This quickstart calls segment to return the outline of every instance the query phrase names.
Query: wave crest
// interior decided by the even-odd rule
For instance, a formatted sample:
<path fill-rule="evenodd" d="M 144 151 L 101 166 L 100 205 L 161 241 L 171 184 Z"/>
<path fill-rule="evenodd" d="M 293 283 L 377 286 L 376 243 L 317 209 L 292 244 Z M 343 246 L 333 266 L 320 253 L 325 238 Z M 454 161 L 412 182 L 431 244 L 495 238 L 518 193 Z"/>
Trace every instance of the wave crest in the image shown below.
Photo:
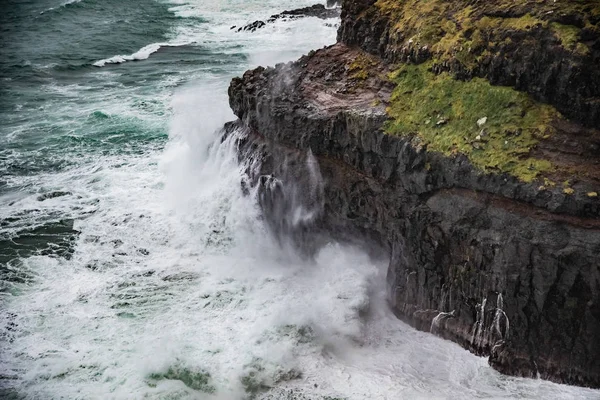
<path fill-rule="evenodd" d="M 150 55 L 154 53 L 164 46 L 172 46 L 171 44 L 165 43 L 154 43 L 146 46 L 142 48 L 136 52 L 130 55 L 118 55 L 105 59 L 100 60 L 93 63 L 94 66 L 98 67 L 102 67 L 108 64 L 118 64 L 123 63 L 129 61 L 136 61 L 148 59 Z"/>
<path fill-rule="evenodd" d="M 45 10 L 40 12 L 40 15 L 53 11 L 57 11 L 63 8 L 71 6 L 81 2 L 83 0 L 67 0 L 58 6 L 54 7 L 51 7 Z"/>

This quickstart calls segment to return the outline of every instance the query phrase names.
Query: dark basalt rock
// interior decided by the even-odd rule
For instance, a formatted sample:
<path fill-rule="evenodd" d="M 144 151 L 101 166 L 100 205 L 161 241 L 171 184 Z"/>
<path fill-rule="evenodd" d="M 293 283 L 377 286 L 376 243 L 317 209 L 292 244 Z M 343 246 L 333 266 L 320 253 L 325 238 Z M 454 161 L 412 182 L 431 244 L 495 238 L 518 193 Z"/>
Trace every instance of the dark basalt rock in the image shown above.
<path fill-rule="evenodd" d="M 439 57 L 431 47 L 409 42 L 408 33 L 394 31 L 390 13 L 377 12 L 374 0 L 345 0 L 337 44 L 290 63 L 246 72 L 242 78 L 233 79 L 229 89 L 230 105 L 239 120 L 227 125 L 227 132 L 241 130 L 245 133 L 239 143 L 239 157 L 260 160 L 258 169 L 249 168 L 244 188 L 256 187 L 266 222 L 278 238 L 289 238 L 308 255 L 330 238 L 357 243 L 390 260 L 387 278 L 390 305 L 398 317 L 415 326 L 453 341 L 479 355 L 489 357 L 489 364 L 504 373 L 600 388 L 600 199 L 597 194 L 600 171 L 599 155 L 600 97 L 600 49 L 598 32 L 588 26 L 598 24 L 594 14 L 585 21 L 575 13 L 549 13 L 536 7 L 561 7 L 565 4 L 520 2 L 503 10 L 496 2 L 454 0 L 455 11 L 469 4 L 475 17 L 517 18 L 531 11 L 535 17 L 577 26 L 590 51 L 586 54 L 565 50 L 547 28 L 540 25 L 524 32 L 506 29 L 491 33 L 498 44 L 489 54 L 483 52 L 473 69 L 453 57 L 431 63 L 433 72 L 450 71 L 457 79 L 486 78 L 492 83 L 512 86 L 554 106 L 573 120 L 563 120 L 552 137 L 540 142 L 537 151 L 550 160 L 565 160 L 587 172 L 571 183 L 573 190 L 522 182 L 512 176 L 477 171 L 464 155 L 449 156 L 427 151 L 414 136 L 389 136 L 383 130 L 393 86 L 386 78 L 393 63 L 422 63 Z M 289 217 L 299 204 L 311 211 L 311 218 L 296 223 Z M 313 164 L 317 162 L 322 184 L 315 186 Z"/>
<path fill-rule="evenodd" d="M 258 20 L 237 29 L 237 32 L 244 31 L 248 31 L 253 32 L 265 26 L 266 24 L 264 21 Z M 231 29 L 237 28 L 234 26 Z"/>
<path fill-rule="evenodd" d="M 253 32 L 263 27 L 268 23 L 272 23 L 280 19 L 294 19 L 306 17 L 316 17 L 322 19 L 326 19 L 339 17 L 340 13 L 340 9 L 330 9 L 321 4 L 317 4 L 312 6 L 291 10 L 282 11 L 282 13 L 273 15 L 265 21 L 258 20 L 239 28 L 233 26 L 231 29 L 237 28 L 237 32 L 244 31 L 248 31 Z"/>
<path fill-rule="evenodd" d="M 365 244 L 375 252 L 390 258 L 387 280 L 391 305 L 397 316 L 419 329 L 429 331 L 456 342 L 478 355 L 487 356 L 492 367 L 506 373 L 600 388 L 600 265 L 600 201 L 596 198 L 567 196 L 559 189 L 543 190 L 510 177 L 483 173 L 473 168 L 465 157 L 448 158 L 415 145 L 410 138 L 393 137 L 381 132 L 390 88 L 379 77 L 385 74 L 385 65 L 372 66 L 375 73 L 365 81 L 357 82 L 343 65 L 359 56 L 356 50 L 337 45 L 276 68 L 259 68 L 233 80 L 229 90 L 231 107 L 240 120 L 228 129 L 243 129 L 247 134 L 240 144 L 240 158 L 257 157 L 262 161 L 260 171 L 252 171 L 249 185 L 259 186 L 259 200 L 266 219 L 276 234 L 290 236 L 308 252 L 331 237 Z M 309 223 L 294 226 L 284 221 L 294 207 L 282 187 L 294 185 L 294 201 L 315 204 L 305 160 L 310 152 L 317 159 L 325 183 L 319 198 L 322 209 Z M 375 107 L 374 100 L 381 100 L 382 104 Z"/>

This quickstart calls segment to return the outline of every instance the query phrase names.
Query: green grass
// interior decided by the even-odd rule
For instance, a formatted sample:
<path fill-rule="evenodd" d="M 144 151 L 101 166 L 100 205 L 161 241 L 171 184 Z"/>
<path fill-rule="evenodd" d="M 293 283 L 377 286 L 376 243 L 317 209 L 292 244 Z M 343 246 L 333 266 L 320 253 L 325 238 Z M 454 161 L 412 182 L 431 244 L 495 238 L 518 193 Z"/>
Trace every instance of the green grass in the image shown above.
<path fill-rule="evenodd" d="M 535 102 L 527 95 L 508 87 L 492 86 L 483 79 L 477 78 L 467 82 L 456 80 L 446 73 L 436 75 L 429 71 L 429 64 L 417 65 L 403 65 L 389 77 L 398 85 L 393 92 L 388 112 L 391 119 L 385 130 L 390 134 L 406 136 L 416 135 L 429 151 L 435 151 L 450 156 L 462 153 L 476 166 L 486 172 L 507 173 L 529 183 L 543 173 L 554 169 L 549 161 L 531 157 L 531 151 L 541 138 L 553 132 L 548 123 L 559 114 L 550 106 Z M 488 119 L 480 128 L 477 121 L 484 117 Z"/>

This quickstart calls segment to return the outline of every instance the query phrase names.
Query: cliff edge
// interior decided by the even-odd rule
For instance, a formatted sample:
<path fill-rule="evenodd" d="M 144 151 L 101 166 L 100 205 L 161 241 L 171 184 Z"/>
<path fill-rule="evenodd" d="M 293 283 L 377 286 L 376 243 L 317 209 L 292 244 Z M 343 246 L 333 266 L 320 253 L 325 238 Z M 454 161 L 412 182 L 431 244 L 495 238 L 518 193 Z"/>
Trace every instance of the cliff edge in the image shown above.
<path fill-rule="evenodd" d="M 285 229 L 301 241 L 315 244 L 322 235 L 367 244 L 376 253 L 389 257 L 388 284 L 390 303 L 398 317 L 417 327 L 458 343 L 477 354 L 489 357 L 490 365 L 502 372 L 600 388 L 600 166 L 600 6 L 599 2 L 525 1 L 510 2 L 379 0 L 345 0 L 337 44 L 274 68 L 257 68 L 232 81 L 229 91 L 231 107 L 240 120 L 227 126 L 247 132 L 240 144 L 240 157 L 252 155 L 260 160 L 260 170 L 251 172 L 250 184 L 259 187 L 259 199 L 267 221 L 278 230 Z M 295 201 L 320 206 L 308 223 L 291 223 L 284 216 Z M 315 191 L 307 156 L 317 160 L 324 185 Z M 289 200 L 279 183 L 296 185 L 296 200 Z"/>

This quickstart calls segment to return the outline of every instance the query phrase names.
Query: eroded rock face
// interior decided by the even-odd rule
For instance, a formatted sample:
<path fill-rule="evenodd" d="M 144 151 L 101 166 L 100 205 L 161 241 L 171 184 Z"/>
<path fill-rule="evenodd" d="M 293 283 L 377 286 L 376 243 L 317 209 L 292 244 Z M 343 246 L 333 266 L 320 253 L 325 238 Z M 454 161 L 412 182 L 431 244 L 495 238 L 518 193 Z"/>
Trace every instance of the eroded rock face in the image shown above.
<path fill-rule="evenodd" d="M 258 68 L 233 81 L 229 89 L 230 105 L 240 120 L 235 124 L 248 133 L 240 148 L 240 157 L 258 154 L 263 166 L 251 179 L 252 184 L 261 187 L 260 202 L 268 222 L 276 226 L 289 205 L 272 181 L 293 182 L 298 201 L 314 202 L 314 196 L 303 199 L 303 193 L 311 193 L 305 161 L 309 153 L 317 160 L 324 184 L 320 197 L 321 209 L 307 224 L 287 225 L 287 232 L 310 251 L 329 237 L 364 242 L 375 253 L 390 257 L 388 276 L 389 300 L 398 317 L 423 330 L 429 331 L 451 340 L 480 355 L 489 356 L 490 364 L 500 371 L 521 376 L 540 376 L 554 381 L 600 387 L 600 264 L 600 202 L 594 197 L 565 194 L 561 188 L 541 188 L 504 175 L 485 174 L 473 168 L 465 156 L 447 157 L 426 151 L 409 137 L 389 136 L 381 130 L 387 118 L 386 105 L 393 88 L 385 78 L 389 67 L 376 59 L 368 62 L 369 74 L 363 74 L 352 62 L 365 54 L 340 44 L 304 57 L 297 62 L 266 69 Z M 560 148 L 548 149 L 560 156 Z"/>

